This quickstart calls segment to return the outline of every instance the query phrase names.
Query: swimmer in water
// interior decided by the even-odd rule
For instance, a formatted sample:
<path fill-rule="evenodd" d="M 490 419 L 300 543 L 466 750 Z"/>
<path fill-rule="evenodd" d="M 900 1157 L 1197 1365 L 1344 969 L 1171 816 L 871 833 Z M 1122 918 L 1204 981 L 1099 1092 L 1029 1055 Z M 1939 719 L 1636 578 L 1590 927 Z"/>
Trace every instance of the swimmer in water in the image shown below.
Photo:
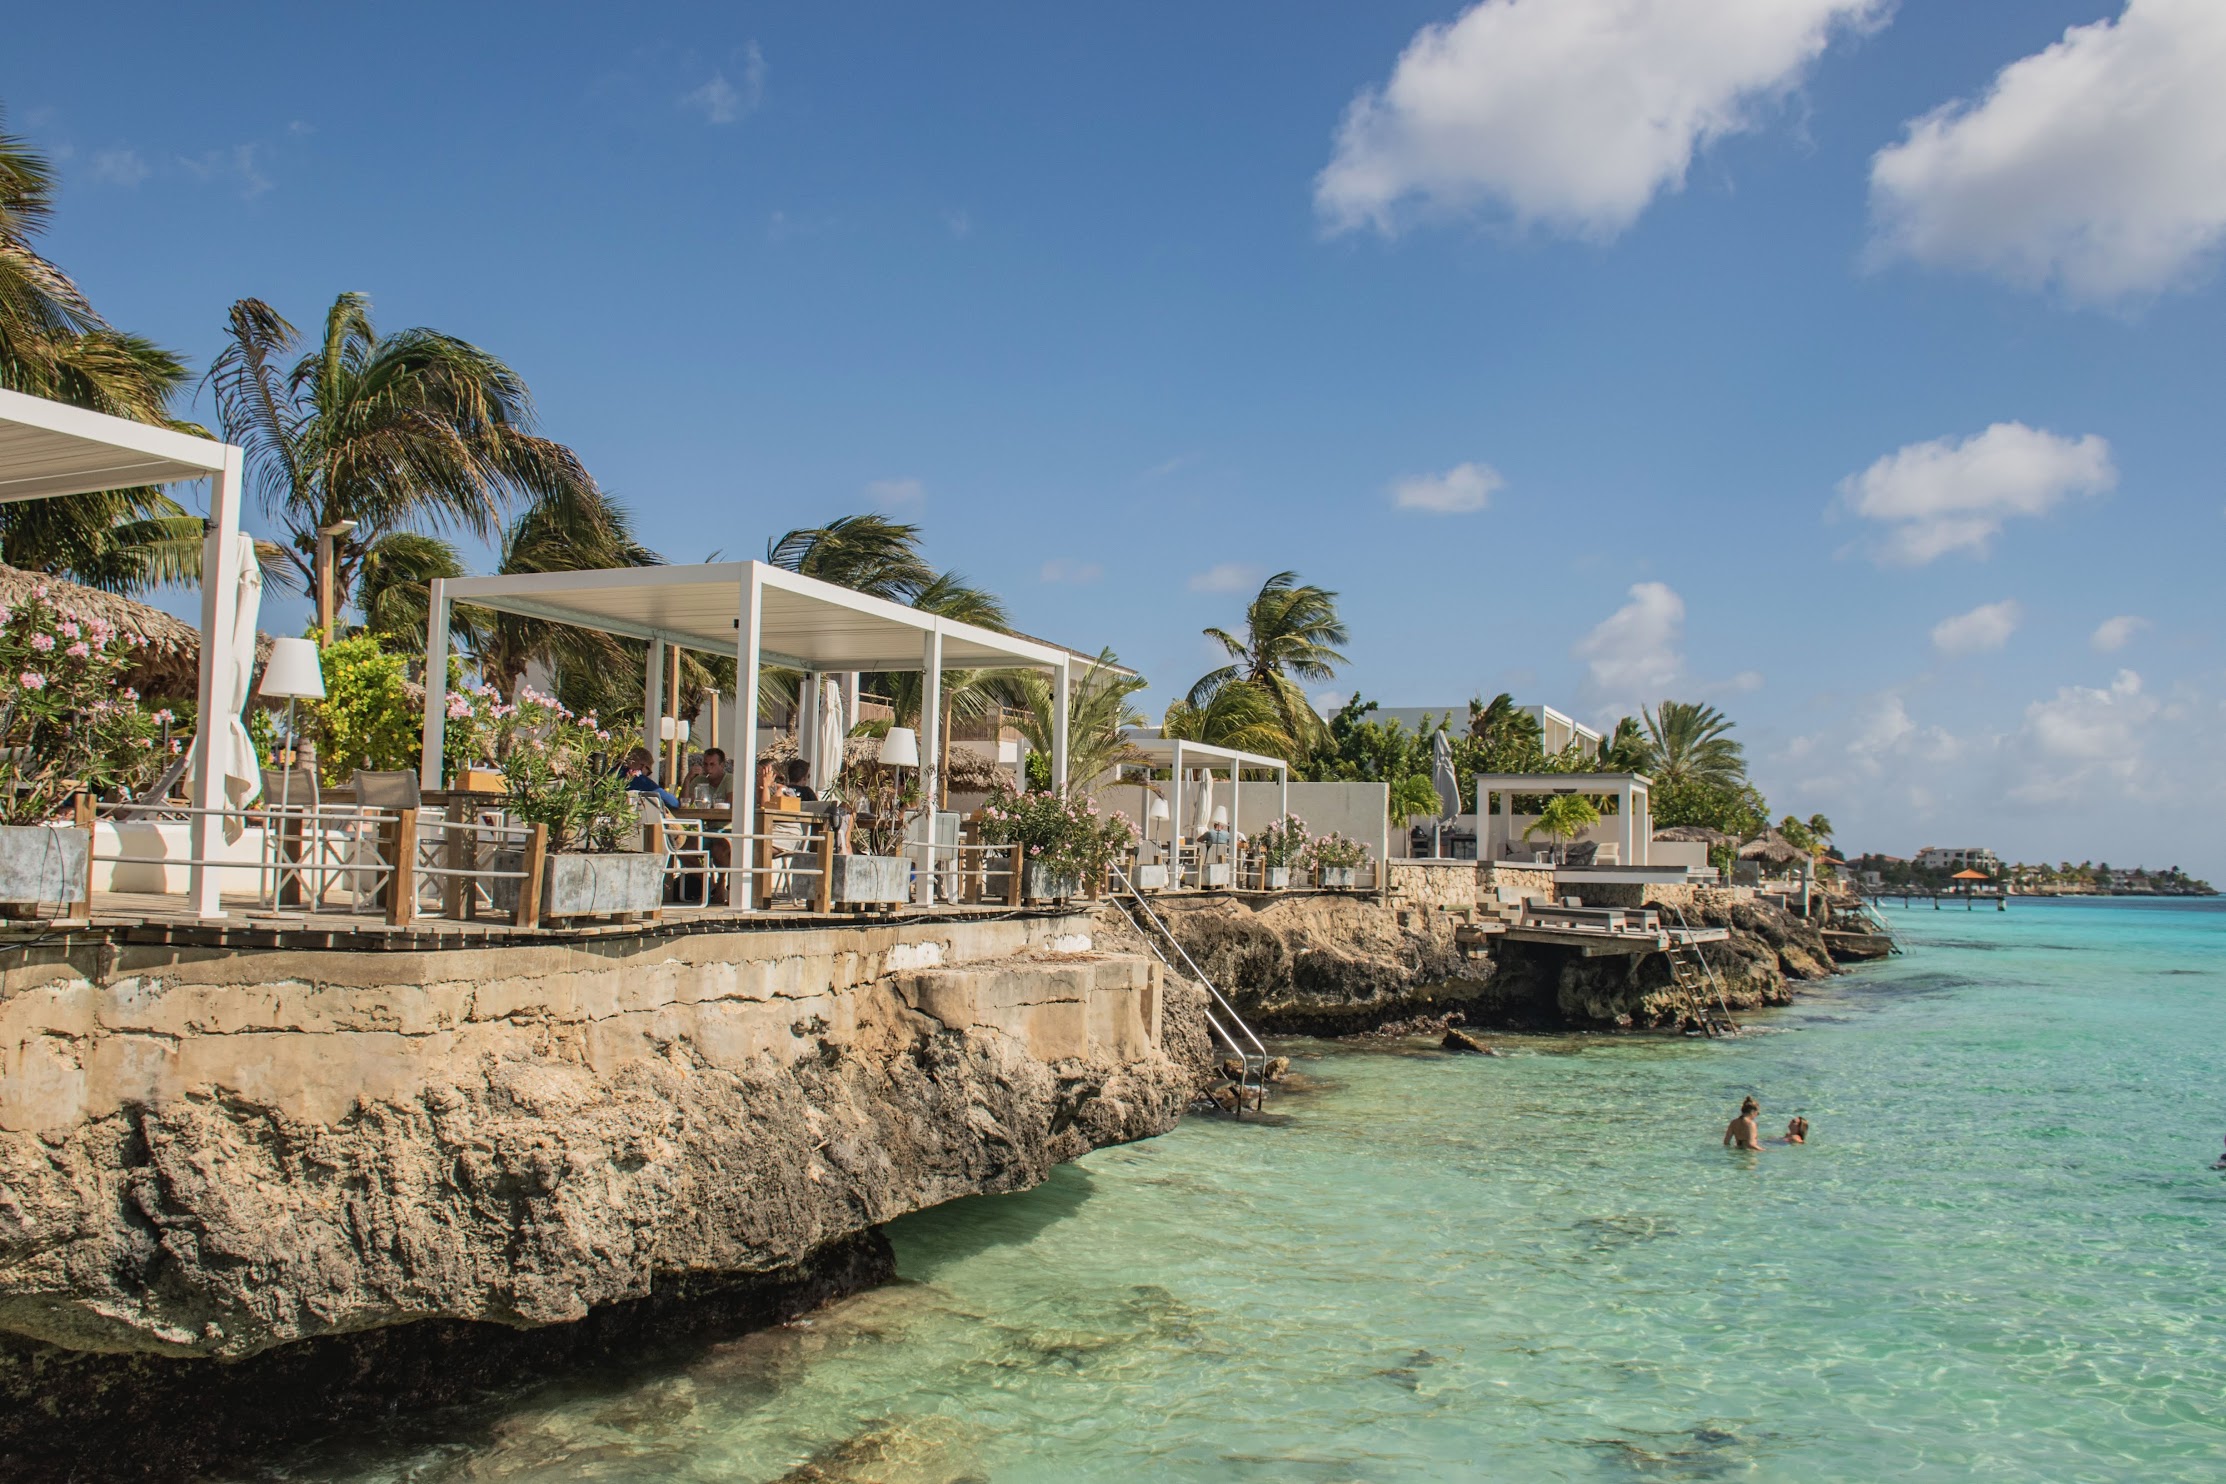
<path fill-rule="evenodd" d="M 2210 1167 L 2219 1170 L 2226 1170 L 2226 1154 L 2222 1154 L 2221 1158 Z"/>
<path fill-rule="evenodd" d="M 1784 1139 L 1787 1145 L 1800 1145 L 1805 1144 L 1809 1126 L 1805 1117 L 1795 1116 L 1788 1124 Z"/>
<path fill-rule="evenodd" d="M 1739 1114 L 1727 1127 L 1722 1141 L 1725 1146 L 1747 1151 L 1759 1151 L 1758 1125 L 1759 1107 L 1757 1100 L 1750 1095 L 1743 1100 Z"/>

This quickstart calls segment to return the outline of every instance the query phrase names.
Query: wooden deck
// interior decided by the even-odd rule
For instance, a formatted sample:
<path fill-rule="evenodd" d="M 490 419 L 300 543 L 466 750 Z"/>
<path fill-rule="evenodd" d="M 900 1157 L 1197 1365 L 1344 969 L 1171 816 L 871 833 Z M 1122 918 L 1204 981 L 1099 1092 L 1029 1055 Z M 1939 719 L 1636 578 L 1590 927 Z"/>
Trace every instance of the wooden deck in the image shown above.
<path fill-rule="evenodd" d="M 1510 925 L 1502 935 L 1509 941 L 1576 947 L 1587 957 L 1640 955 L 1669 950 L 1673 943 L 1703 944 L 1728 940 L 1729 930 L 1721 928 L 1669 929 L 1654 932 L 1526 925 Z"/>

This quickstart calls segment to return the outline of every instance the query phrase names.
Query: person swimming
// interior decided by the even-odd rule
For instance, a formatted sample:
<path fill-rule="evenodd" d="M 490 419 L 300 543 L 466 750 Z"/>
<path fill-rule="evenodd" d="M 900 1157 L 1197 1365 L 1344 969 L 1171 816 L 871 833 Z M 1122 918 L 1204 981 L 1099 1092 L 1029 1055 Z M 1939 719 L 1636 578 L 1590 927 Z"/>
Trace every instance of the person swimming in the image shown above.
<path fill-rule="evenodd" d="M 1759 1151 L 1758 1125 L 1759 1105 L 1756 1099 L 1750 1095 L 1743 1100 L 1739 1114 L 1726 1128 L 1722 1144 L 1745 1151 Z"/>
<path fill-rule="evenodd" d="M 2222 1154 L 2221 1158 L 2214 1163 L 2210 1168 L 2218 1170 L 2226 1170 L 2226 1154 Z"/>
<path fill-rule="evenodd" d="M 1803 1117 L 1797 1115 L 1789 1121 L 1783 1141 L 1789 1145 L 1800 1145 L 1805 1144 L 1809 1126 L 1808 1121 Z"/>

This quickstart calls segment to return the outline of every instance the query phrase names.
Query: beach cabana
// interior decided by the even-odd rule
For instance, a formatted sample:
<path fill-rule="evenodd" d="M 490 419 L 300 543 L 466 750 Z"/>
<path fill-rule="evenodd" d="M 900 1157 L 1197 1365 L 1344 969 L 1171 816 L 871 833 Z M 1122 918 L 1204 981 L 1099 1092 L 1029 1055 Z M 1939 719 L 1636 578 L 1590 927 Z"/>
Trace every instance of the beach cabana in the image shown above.
<path fill-rule="evenodd" d="M 217 874 L 208 864 L 209 811 L 222 803 L 227 749 L 219 744 L 220 722 L 237 714 L 245 698 L 235 693 L 233 668 L 224 649 L 233 633 L 243 560 L 239 523 L 244 454 L 236 446 L 0 389 L 0 502 L 12 502 L 143 486 L 207 480 L 208 494 L 202 589 L 195 751 L 189 773 L 192 803 L 189 890 L 193 910 L 201 917 L 221 917 Z"/>
<path fill-rule="evenodd" d="M 1190 769 L 1229 771 L 1229 828 L 1233 841 L 1242 839 L 1240 800 L 1242 790 L 1236 787 L 1244 770 L 1273 771 L 1278 785 L 1277 821 L 1289 815 L 1289 763 L 1284 759 L 1198 742 L 1132 732 L 1126 739 L 1140 756 L 1136 760 L 1171 769 L 1172 785 L 1169 816 L 1179 832 L 1187 822 L 1186 806 L 1187 774 Z"/>
<path fill-rule="evenodd" d="M 1625 772 L 1582 774 L 1477 774 L 1475 780 L 1479 858 L 1496 861 L 1524 844 L 1513 804 L 1517 796 L 1551 796 L 1572 794 L 1618 800 L 1619 863 L 1625 866 L 1649 865 L 1651 839 L 1650 780 L 1643 774 Z M 1502 808 L 1495 815 L 1491 801 L 1499 798 Z"/>
<path fill-rule="evenodd" d="M 1065 787 L 1069 698 L 1073 666 L 1088 662 L 1058 646 L 953 620 L 804 576 L 757 560 L 437 580 L 431 584 L 421 780 L 427 789 L 441 787 L 446 710 L 446 667 L 453 605 L 462 603 L 645 641 L 649 644 L 644 715 L 651 729 L 662 712 L 666 646 L 734 658 L 737 667 L 735 744 L 744 757 L 757 745 L 759 673 L 767 665 L 803 672 L 808 695 L 819 676 L 910 671 L 924 675 L 919 744 L 922 799 L 936 798 L 942 671 L 957 669 L 1031 669 L 1050 673 L 1054 690 L 1053 786 Z M 736 787 L 733 832 L 745 841 L 757 833 L 754 788 Z M 924 906 L 933 888 L 933 830 L 917 885 Z M 741 872 L 738 907 L 755 904 L 755 877 Z"/>

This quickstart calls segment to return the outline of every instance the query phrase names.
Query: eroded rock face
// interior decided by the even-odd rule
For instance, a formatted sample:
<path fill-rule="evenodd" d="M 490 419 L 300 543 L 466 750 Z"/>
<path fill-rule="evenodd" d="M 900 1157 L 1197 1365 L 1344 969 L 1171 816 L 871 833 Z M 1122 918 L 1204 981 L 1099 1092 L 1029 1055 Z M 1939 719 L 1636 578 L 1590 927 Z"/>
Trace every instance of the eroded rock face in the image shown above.
<path fill-rule="evenodd" d="M 501 995 L 452 995 L 460 966 L 333 964 L 303 953 L 259 983 L 231 961 L 224 984 L 185 968 L 105 985 L 54 973 L 0 1003 L 0 1329 L 73 1350 L 240 1357 L 286 1342 L 432 1319 L 556 1326 L 692 1276 L 769 1274 L 904 1213 L 966 1195 L 1023 1189 L 1087 1149 L 1165 1131 L 1186 1105 L 1191 1079 L 1158 1049 L 1157 965 L 1087 954 L 1000 963 L 995 1006 L 903 973 L 842 984 L 782 962 L 754 977 L 694 939 L 686 956 L 509 964 Z M 1046 1055 L 1030 1044 L 1037 1025 L 1058 1028 Z"/>

